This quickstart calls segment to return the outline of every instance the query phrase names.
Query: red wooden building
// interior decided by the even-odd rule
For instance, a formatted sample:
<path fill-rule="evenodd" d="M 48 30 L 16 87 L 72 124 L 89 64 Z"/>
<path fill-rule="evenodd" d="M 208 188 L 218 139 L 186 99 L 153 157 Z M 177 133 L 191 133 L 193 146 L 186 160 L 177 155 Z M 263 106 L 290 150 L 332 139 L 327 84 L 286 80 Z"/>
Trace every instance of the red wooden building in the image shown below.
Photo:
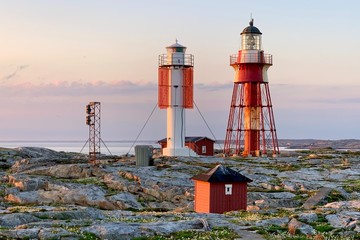
<path fill-rule="evenodd" d="M 201 213 L 222 213 L 230 211 L 246 210 L 247 204 L 247 183 L 252 181 L 252 180 L 229 168 L 218 164 L 216 167 L 205 173 L 199 174 L 190 178 L 194 181 L 195 187 L 194 211 Z"/>
<path fill-rule="evenodd" d="M 185 146 L 189 147 L 191 149 L 199 155 L 208 156 L 213 156 L 214 154 L 214 145 L 215 141 L 209 138 L 205 137 L 185 137 Z M 167 147 L 167 142 L 166 138 L 159 140 L 158 142 L 161 146 L 162 149 Z"/>

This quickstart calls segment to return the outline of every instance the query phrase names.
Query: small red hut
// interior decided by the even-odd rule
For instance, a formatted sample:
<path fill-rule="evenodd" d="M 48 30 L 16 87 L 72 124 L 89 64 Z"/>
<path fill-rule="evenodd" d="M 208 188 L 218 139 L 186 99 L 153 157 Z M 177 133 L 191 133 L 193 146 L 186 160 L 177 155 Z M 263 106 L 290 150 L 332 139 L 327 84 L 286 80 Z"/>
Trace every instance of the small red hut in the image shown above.
<path fill-rule="evenodd" d="M 214 154 L 214 145 L 215 141 L 207 137 L 197 136 L 195 137 L 185 137 L 185 146 L 189 147 L 191 149 L 199 155 L 206 156 L 213 156 Z M 162 150 L 163 149 L 167 147 L 167 139 L 165 138 L 158 141 L 158 142 L 161 146 Z"/>
<path fill-rule="evenodd" d="M 247 183 L 252 181 L 252 180 L 229 168 L 218 164 L 216 167 L 208 171 L 208 172 L 196 175 L 191 178 L 194 182 L 195 186 L 195 194 L 194 211 L 201 213 L 222 213 L 230 211 L 242 210 L 246 210 L 247 204 Z"/>

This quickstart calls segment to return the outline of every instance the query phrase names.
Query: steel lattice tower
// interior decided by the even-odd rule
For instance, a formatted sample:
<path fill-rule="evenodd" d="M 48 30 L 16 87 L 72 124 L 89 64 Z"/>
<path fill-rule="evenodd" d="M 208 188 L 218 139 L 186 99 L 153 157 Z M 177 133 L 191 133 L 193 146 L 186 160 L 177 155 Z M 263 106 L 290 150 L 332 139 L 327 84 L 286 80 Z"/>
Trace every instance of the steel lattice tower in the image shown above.
<path fill-rule="evenodd" d="M 101 114 L 100 102 L 90 102 L 86 107 L 86 124 L 89 125 L 89 140 L 88 138 L 89 146 L 89 156 L 90 160 L 96 160 L 96 159 L 100 154 L 101 143 L 100 126 L 100 112 Z"/>
<path fill-rule="evenodd" d="M 229 155 L 257 156 L 266 155 L 270 152 L 274 155 L 278 154 L 279 150 L 271 99 L 270 94 L 267 75 L 267 70 L 272 64 L 272 55 L 264 53 L 261 47 L 261 37 L 262 33 L 253 24 L 253 18 L 248 26 L 242 31 L 241 36 L 242 43 L 241 48 L 238 53 L 230 56 L 230 65 L 235 69 L 235 75 L 233 92 L 224 146 L 224 154 Z"/>

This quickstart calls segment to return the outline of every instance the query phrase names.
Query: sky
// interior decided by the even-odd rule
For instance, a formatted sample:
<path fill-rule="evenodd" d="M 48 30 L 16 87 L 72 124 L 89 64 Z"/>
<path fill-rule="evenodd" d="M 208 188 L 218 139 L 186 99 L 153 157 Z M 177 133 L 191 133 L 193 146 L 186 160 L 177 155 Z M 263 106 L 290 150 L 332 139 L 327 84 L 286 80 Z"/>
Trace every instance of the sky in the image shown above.
<path fill-rule="evenodd" d="M 216 1 L 208 0 L 111 0 L 63 0 L 59 1 L 37 0 L 0 0 L 0 99 L 2 108 L 0 112 L 0 141 L 21 140 L 87 140 L 89 127 L 85 124 L 85 107 L 88 102 L 101 101 L 101 136 L 103 140 L 132 140 L 136 138 L 157 103 L 157 81 L 158 55 L 166 53 L 165 47 L 174 43 L 176 39 L 187 48 L 187 53 L 195 55 L 194 82 L 195 102 L 199 109 L 186 110 L 186 136 L 213 136 L 200 116 L 201 112 L 217 139 L 224 139 L 232 94 L 234 71 L 229 65 L 229 56 L 236 53 L 240 46 L 240 33 L 249 23 L 250 17 L 254 17 L 254 24 L 262 33 L 262 45 L 265 52 L 273 55 L 273 66 L 268 70 L 269 82 L 278 138 L 353 139 L 360 139 L 360 78 L 358 72 L 360 68 L 360 2 L 356 0 L 307 0 L 299 1 L 277 0 L 259 0 L 255 1 L 229 0 Z M 166 136 L 166 111 L 156 108 L 139 138 L 145 140 L 157 140 Z"/>

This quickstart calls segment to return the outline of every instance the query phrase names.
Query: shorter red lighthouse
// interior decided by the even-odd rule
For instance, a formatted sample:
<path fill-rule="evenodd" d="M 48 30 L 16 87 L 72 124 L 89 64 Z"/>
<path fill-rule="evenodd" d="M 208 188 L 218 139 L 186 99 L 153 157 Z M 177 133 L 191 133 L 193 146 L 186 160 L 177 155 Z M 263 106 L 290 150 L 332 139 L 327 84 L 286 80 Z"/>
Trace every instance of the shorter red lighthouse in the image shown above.
<path fill-rule="evenodd" d="M 253 25 L 253 18 L 247 27 L 241 32 L 241 48 L 238 53 L 230 56 L 230 65 L 234 68 L 235 72 L 234 85 L 224 146 L 224 154 L 229 155 L 258 156 L 266 155 L 270 153 L 273 155 L 279 154 L 279 150 L 271 99 L 268 82 L 267 71 L 272 64 L 272 55 L 264 53 L 262 49 L 261 34 L 259 29 Z"/>

